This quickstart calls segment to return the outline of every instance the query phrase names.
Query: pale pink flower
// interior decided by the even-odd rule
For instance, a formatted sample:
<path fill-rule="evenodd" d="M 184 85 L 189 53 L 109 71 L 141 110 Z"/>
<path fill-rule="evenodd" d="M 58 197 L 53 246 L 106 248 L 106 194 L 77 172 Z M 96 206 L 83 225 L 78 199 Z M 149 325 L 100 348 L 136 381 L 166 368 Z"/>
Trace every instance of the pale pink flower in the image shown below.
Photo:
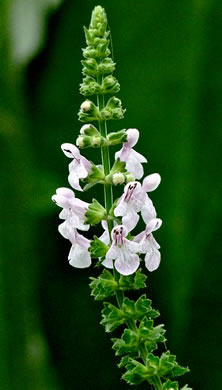
<path fill-rule="evenodd" d="M 140 246 L 140 253 L 144 253 L 145 255 L 145 264 L 147 269 L 151 272 L 155 270 L 159 267 L 161 256 L 159 251 L 160 247 L 156 240 L 154 238 L 152 232 L 158 229 L 159 229 L 162 224 L 162 220 L 158 218 L 153 218 L 155 219 L 150 220 L 146 227 L 146 229 L 135 237 L 133 241 L 139 244 Z"/>
<path fill-rule="evenodd" d="M 84 231 L 89 230 L 90 225 L 85 224 L 85 214 L 89 205 L 88 203 L 76 198 L 74 192 L 68 188 L 63 187 L 56 190 L 56 195 L 52 195 L 52 199 L 58 206 L 63 208 L 59 215 L 60 219 L 64 219 L 69 221 L 70 226 Z"/>
<path fill-rule="evenodd" d="M 82 191 L 82 189 L 79 183 L 79 180 L 87 177 L 92 165 L 85 157 L 81 155 L 79 149 L 74 145 L 69 143 L 65 143 L 61 145 L 61 147 L 66 156 L 73 159 L 73 160 L 69 165 L 69 173 L 68 180 L 71 186 L 75 189 Z"/>
<path fill-rule="evenodd" d="M 123 146 L 120 151 L 116 152 L 115 155 L 115 159 L 120 158 L 120 160 L 126 163 L 126 169 L 134 175 L 135 179 L 141 179 L 144 173 L 144 171 L 143 167 L 141 163 L 145 163 L 148 161 L 147 160 L 144 156 L 132 149 L 136 144 L 138 140 L 139 136 L 139 131 L 136 129 L 129 129 L 126 131 L 127 135 L 127 142 L 123 143 Z"/>
<path fill-rule="evenodd" d="M 129 231 L 133 230 L 137 224 L 139 217 L 138 212 L 142 211 L 142 216 L 144 221 L 156 217 L 156 212 L 151 200 L 150 200 L 146 192 L 150 192 L 156 189 L 160 182 L 160 174 L 153 174 L 148 176 L 143 180 L 143 184 L 136 181 L 128 183 L 124 188 L 124 192 L 122 196 L 118 199 L 117 205 L 114 211 L 114 216 L 121 216 L 123 225 L 125 225 Z"/>
<path fill-rule="evenodd" d="M 58 229 L 61 235 L 72 243 L 72 246 L 69 253 L 68 258 L 70 265 L 77 268 L 86 268 L 90 266 L 91 264 L 91 259 L 90 254 L 88 250 L 90 246 L 90 240 L 89 240 L 85 237 L 77 232 L 77 230 L 71 226 L 68 220 L 66 220 L 61 224 L 59 225 Z"/>
<path fill-rule="evenodd" d="M 128 231 L 126 227 L 122 225 L 119 225 L 114 227 L 111 234 L 113 242 L 110 248 L 106 254 L 106 258 L 103 262 L 103 265 L 108 268 L 113 268 L 113 262 L 114 260 L 114 265 L 116 269 L 120 274 L 125 275 L 129 275 L 134 273 L 138 269 L 140 262 L 139 257 L 137 254 L 140 249 L 140 245 L 135 242 L 131 241 L 126 238 Z"/>

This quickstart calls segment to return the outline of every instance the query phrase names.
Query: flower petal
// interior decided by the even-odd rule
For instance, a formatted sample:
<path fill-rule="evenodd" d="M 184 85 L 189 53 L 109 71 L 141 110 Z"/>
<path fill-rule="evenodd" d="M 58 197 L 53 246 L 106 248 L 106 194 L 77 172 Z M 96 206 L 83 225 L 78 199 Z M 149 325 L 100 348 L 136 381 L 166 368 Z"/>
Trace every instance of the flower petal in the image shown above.
<path fill-rule="evenodd" d="M 125 276 L 133 274 L 138 268 L 140 263 L 139 258 L 139 256 L 135 254 L 128 254 L 128 255 L 124 260 L 118 258 L 115 262 L 115 267 L 119 273 Z"/>
<path fill-rule="evenodd" d="M 158 268 L 160 263 L 161 255 L 160 257 L 160 252 L 155 248 L 151 246 L 150 246 L 147 253 L 145 257 L 145 264 L 147 269 L 151 272 L 152 272 Z"/>
<path fill-rule="evenodd" d="M 146 195 L 145 201 L 141 209 L 141 214 L 144 221 L 147 225 L 149 222 L 149 221 L 155 218 L 156 218 L 156 211 L 150 198 Z"/>
<path fill-rule="evenodd" d="M 80 157 L 80 153 L 78 148 L 74 145 L 70 143 L 65 143 L 61 145 L 62 150 L 67 157 L 71 158 L 75 158 L 79 159 Z"/>
<path fill-rule="evenodd" d="M 86 268 L 90 266 L 91 264 L 91 260 L 90 253 L 88 252 L 89 251 L 77 243 L 73 245 L 72 246 L 69 253 L 68 258 L 70 265 L 77 268 Z"/>
<path fill-rule="evenodd" d="M 137 224 L 139 220 L 139 215 L 131 208 L 128 213 L 124 216 L 123 216 L 122 220 L 123 226 L 124 224 L 127 228 L 129 232 L 133 230 Z"/>
<path fill-rule="evenodd" d="M 57 189 L 56 192 L 57 195 L 63 196 L 70 199 L 70 200 L 75 198 L 75 194 L 74 193 L 71 189 L 65 187 L 61 187 Z"/>
<path fill-rule="evenodd" d="M 137 141 L 138 143 L 139 136 L 139 132 L 138 130 L 134 128 L 131 128 L 126 131 L 127 135 L 127 142 L 123 144 L 127 145 L 127 147 L 131 148 L 136 145 Z"/>
<path fill-rule="evenodd" d="M 161 179 L 160 175 L 158 173 L 154 173 L 154 174 L 149 175 L 143 180 L 142 189 L 143 190 L 146 192 L 150 192 L 154 190 L 159 186 Z"/>

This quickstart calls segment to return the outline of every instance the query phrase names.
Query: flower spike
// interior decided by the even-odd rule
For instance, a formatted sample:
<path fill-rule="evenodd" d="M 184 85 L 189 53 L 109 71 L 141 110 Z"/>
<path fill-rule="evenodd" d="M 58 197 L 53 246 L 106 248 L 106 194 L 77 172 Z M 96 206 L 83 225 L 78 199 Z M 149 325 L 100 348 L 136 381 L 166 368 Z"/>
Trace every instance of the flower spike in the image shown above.
<path fill-rule="evenodd" d="M 100 6 L 96 6 L 93 11 L 89 27 L 84 27 L 86 46 L 83 50 L 82 71 L 84 77 L 80 86 L 80 92 L 84 97 L 78 115 L 79 122 L 83 122 L 75 141 L 77 146 L 71 143 L 63 143 L 61 147 L 66 157 L 70 158 L 68 182 L 73 189 L 83 192 L 92 190 L 91 203 L 78 199 L 70 188 L 62 187 L 57 189 L 51 199 L 62 209 L 58 215 L 62 222 L 58 227 L 59 233 L 70 242 L 71 246 L 68 256 L 69 265 L 78 268 L 86 268 L 91 266 L 93 260 L 98 270 L 102 268 L 101 275 L 91 278 L 90 288 L 96 300 L 105 300 L 101 323 L 109 333 L 121 326 L 120 338 L 113 339 L 113 348 L 118 356 L 122 356 L 119 367 L 126 369 L 122 377 L 129 385 L 136 385 L 145 381 L 156 390 L 179 390 L 179 384 L 174 378 L 189 371 L 176 362 L 176 357 L 168 351 L 156 354 L 157 346 L 166 341 L 163 325 L 155 325 L 154 320 L 160 313 L 153 309 L 151 301 L 144 293 L 134 300 L 128 299 L 128 292 L 134 292 L 133 296 L 141 289 L 146 292 L 146 277 L 141 268 L 152 272 L 159 267 L 161 258 L 159 245 L 152 234 L 161 227 L 162 221 L 157 215 L 154 205 L 148 194 L 159 186 L 161 179 L 158 173 L 148 175 L 140 182 L 144 174 L 143 164 L 148 160 L 134 149 L 139 139 L 139 132 L 136 128 L 121 129 L 109 132 L 107 126 L 110 121 L 123 119 L 125 112 L 120 99 L 115 96 L 120 90 L 120 84 L 113 74 L 116 65 L 110 55 L 110 33 L 105 10 Z M 79 148 L 93 148 L 95 155 L 100 149 L 101 157 L 100 163 L 93 163 L 81 155 Z M 80 233 L 86 231 L 96 224 L 102 225 L 103 233 L 98 237 L 92 234 L 90 240 Z M 93 189 L 95 185 L 102 185 L 104 189 L 104 201 L 95 199 L 97 194 Z M 141 218 L 145 226 L 142 231 L 134 237 L 131 234 Z M 120 144 L 120 150 L 115 153 L 115 162 L 110 161 L 109 148 Z M 117 186 L 124 186 L 122 194 L 119 199 L 113 198 Z M 84 184 L 83 190 L 80 185 L 80 179 Z M 186 386 L 182 388 L 193 390 Z M 116 305 L 113 301 L 116 296 Z"/>

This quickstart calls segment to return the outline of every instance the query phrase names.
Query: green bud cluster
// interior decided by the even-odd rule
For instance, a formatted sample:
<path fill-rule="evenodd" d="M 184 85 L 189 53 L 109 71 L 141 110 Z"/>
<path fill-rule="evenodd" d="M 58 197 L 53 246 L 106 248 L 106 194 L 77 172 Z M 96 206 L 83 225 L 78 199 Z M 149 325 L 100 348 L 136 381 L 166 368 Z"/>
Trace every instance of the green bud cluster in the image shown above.
<path fill-rule="evenodd" d="M 92 121 L 116 120 L 123 119 L 125 111 L 122 107 L 122 105 L 121 100 L 115 97 L 111 97 L 107 102 L 104 108 L 100 110 L 91 100 L 85 100 L 82 104 L 80 108 L 79 114 L 79 120 L 86 123 Z"/>
<path fill-rule="evenodd" d="M 87 46 L 83 51 L 84 60 L 82 60 L 84 78 L 79 90 L 84 96 L 112 94 L 119 92 L 120 86 L 116 78 L 112 74 L 115 69 L 115 64 L 109 56 L 111 53 L 109 47 L 110 42 L 109 37 L 110 33 L 107 30 L 107 18 L 104 10 L 100 6 L 96 6 L 93 12 L 89 28 L 88 30 L 85 26 L 84 29 Z M 102 77 L 102 83 L 101 80 L 101 75 Z"/>

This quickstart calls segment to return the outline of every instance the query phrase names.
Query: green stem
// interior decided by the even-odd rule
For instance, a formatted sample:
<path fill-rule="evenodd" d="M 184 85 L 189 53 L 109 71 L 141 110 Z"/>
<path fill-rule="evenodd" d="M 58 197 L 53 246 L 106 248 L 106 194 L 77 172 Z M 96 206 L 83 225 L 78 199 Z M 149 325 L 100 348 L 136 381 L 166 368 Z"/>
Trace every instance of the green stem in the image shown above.
<path fill-rule="evenodd" d="M 107 214 L 107 216 L 109 216 L 109 212 L 112 206 L 113 202 L 113 200 L 112 185 L 108 184 L 104 184 L 104 193 L 105 207 Z M 107 175 L 110 173 L 110 163 L 109 150 L 109 146 L 105 146 L 101 148 L 101 152 L 102 162 L 104 169 L 104 174 Z M 106 138 L 107 134 L 107 130 L 106 121 L 100 119 L 99 124 L 99 130 L 102 136 Z M 97 98 L 97 103 L 100 110 L 104 109 L 104 96 L 102 95 L 98 95 Z M 111 231 L 113 227 L 113 221 L 108 219 L 108 225 L 109 233 L 111 236 Z"/>

